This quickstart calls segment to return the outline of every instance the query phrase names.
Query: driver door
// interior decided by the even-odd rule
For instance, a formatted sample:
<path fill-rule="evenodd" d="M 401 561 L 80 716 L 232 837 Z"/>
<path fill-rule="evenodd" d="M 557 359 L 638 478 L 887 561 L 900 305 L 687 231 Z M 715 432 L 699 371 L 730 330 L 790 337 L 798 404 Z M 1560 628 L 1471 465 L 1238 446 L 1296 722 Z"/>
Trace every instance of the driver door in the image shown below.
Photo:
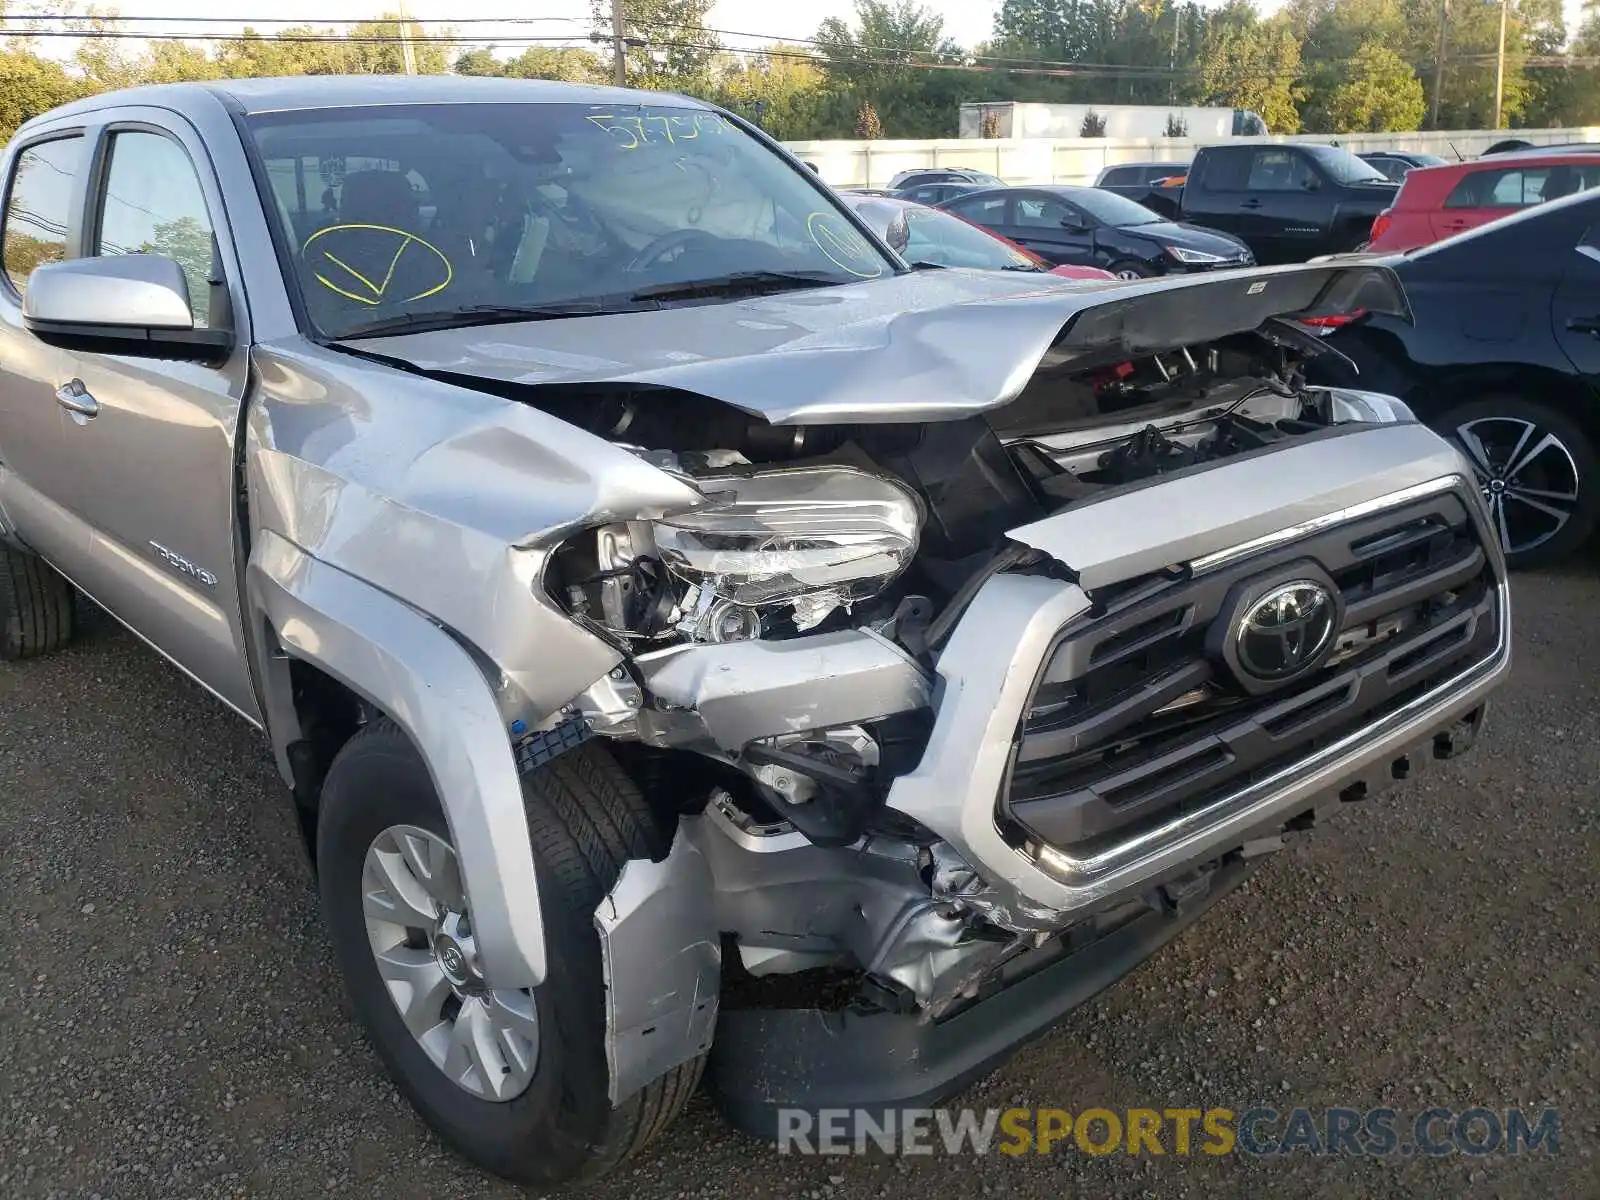
<path fill-rule="evenodd" d="M 214 179 L 202 146 L 188 125 L 163 110 L 124 110 L 99 132 L 82 242 L 86 255 L 153 253 L 175 259 L 183 269 L 197 326 L 234 329 L 233 347 L 226 362 L 214 363 L 78 350 L 72 386 L 89 411 L 69 413 L 62 439 L 74 469 L 69 501 L 89 527 L 89 561 L 76 581 L 93 597 L 234 708 L 254 720 L 258 712 L 246 660 L 240 603 L 239 488 L 235 452 L 249 365 L 246 309 Z"/>
<path fill-rule="evenodd" d="M 1098 266 L 1093 233 L 1083 212 L 1058 197 L 1043 192 L 1016 196 L 1011 228 L 1003 232 L 1013 241 L 1046 259 L 1053 265 Z"/>

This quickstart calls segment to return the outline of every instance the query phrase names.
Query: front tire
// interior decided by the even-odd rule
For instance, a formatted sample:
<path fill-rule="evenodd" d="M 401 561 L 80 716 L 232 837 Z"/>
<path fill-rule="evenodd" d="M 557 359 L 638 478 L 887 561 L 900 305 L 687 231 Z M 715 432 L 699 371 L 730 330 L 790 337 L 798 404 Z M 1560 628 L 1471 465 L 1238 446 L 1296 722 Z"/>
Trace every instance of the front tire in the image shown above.
<path fill-rule="evenodd" d="M 1122 260 L 1112 264 L 1108 269 L 1117 279 L 1128 281 L 1132 281 L 1150 277 L 1154 274 L 1150 268 L 1144 264 L 1134 260 Z"/>
<path fill-rule="evenodd" d="M 74 590 L 62 576 L 36 555 L 7 546 L 0 546 L 0 661 L 18 661 L 51 652 L 70 641 L 74 628 Z"/>
<path fill-rule="evenodd" d="M 662 856 L 668 840 L 635 786 L 598 742 L 574 749 L 524 780 L 524 799 L 538 877 L 548 959 L 545 983 L 532 990 L 492 990 L 476 971 L 475 949 L 443 812 L 422 758 L 399 728 L 384 719 L 359 732 L 336 756 L 324 784 L 318 828 L 318 866 L 323 908 L 349 995 L 377 1053 L 406 1097 L 440 1137 L 474 1163 L 508 1179 L 541 1187 L 604 1174 L 635 1154 L 678 1115 L 698 1084 L 704 1057 L 680 1066 L 612 1109 L 605 1044 L 605 996 L 594 912 L 630 858 Z"/>
<path fill-rule="evenodd" d="M 1520 570 L 1565 558 L 1583 545 L 1593 534 L 1600 505 L 1600 469 L 1591 437 L 1578 422 L 1557 409 L 1512 394 L 1488 396 L 1457 406 L 1430 423 L 1467 455 L 1483 493 L 1509 565 Z"/>

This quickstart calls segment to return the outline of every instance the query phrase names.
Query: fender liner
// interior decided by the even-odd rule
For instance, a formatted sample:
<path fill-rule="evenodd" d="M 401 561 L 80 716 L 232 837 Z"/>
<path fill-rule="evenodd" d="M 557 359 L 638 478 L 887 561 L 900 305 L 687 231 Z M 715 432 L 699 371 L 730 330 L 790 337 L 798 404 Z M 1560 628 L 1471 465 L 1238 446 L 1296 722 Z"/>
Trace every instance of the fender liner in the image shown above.
<path fill-rule="evenodd" d="M 427 765 L 459 857 L 478 947 L 487 977 L 495 987 L 535 987 L 546 974 L 545 942 L 534 863 L 513 748 L 488 681 L 466 648 L 436 624 L 392 596 L 308 554 L 277 534 L 265 531 L 253 547 L 246 583 L 251 608 L 269 622 L 283 651 L 316 666 L 384 712 L 409 736 Z M 275 749 L 282 759 L 285 722 L 271 721 Z"/>

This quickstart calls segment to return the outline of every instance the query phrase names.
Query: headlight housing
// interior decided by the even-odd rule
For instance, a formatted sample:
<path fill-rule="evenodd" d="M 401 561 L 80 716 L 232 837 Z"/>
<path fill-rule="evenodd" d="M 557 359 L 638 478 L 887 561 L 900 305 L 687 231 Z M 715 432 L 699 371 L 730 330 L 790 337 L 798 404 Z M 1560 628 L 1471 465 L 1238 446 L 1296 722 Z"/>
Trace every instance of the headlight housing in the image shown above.
<path fill-rule="evenodd" d="M 1212 265 L 1230 261 L 1230 257 L 1213 253 L 1172 245 L 1165 245 L 1165 252 L 1177 262 L 1189 265 Z"/>
<path fill-rule="evenodd" d="M 708 506 L 650 522 L 656 551 L 666 570 L 696 590 L 684 599 L 696 632 L 711 641 L 750 635 L 755 609 L 792 604 L 796 628 L 810 629 L 833 611 L 878 594 L 912 562 L 919 540 L 923 509 L 914 491 L 893 480 L 848 466 L 817 466 L 695 479 L 696 484 L 712 501 Z"/>

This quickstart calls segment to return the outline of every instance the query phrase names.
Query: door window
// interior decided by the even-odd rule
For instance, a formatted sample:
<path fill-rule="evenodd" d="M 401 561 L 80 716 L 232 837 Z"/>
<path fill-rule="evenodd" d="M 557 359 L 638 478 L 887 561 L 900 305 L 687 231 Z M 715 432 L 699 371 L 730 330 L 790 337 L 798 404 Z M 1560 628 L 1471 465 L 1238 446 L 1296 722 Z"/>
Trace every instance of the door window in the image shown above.
<path fill-rule="evenodd" d="M 1255 152 L 1252 160 L 1246 190 L 1255 191 L 1302 191 L 1313 185 L 1318 177 L 1304 157 L 1290 150 L 1266 149 Z"/>
<path fill-rule="evenodd" d="M 1017 211 L 1014 223 L 1019 227 L 1036 228 L 1062 229 L 1064 224 L 1070 226 L 1080 226 L 1084 224 L 1083 217 L 1064 202 L 1051 197 L 1027 197 L 1018 199 L 1016 203 Z"/>
<path fill-rule="evenodd" d="M 1446 200 L 1446 208 L 1518 208 L 1531 206 L 1594 187 L 1600 180 L 1600 166 L 1559 164 L 1561 165 L 1482 171 L 1469 174 L 1458 183 Z"/>
<path fill-rule="evenodd" d="M 3 228 L 3 266 L 6 274 L 18 294 L 25 292 L 29 274 L 37 266 L 62 260 L 65 256 L 73 188 L 82 164 L 84 140 L 80 135 L 49 140 L 29 147 L 17 154 L 8 191 Z"/>
<path fill-rule="evenodd" d="M 144 131 L 124 131 L 112 135 L 94 254 L 149 253 L 172 258 L 182 268 L 197 328 L 210 325 L 210 282 L 215 276 L 213 231 L 199 179 L 186 152 L 177 142 L 163 135 Z"/>
<path fill-rule="evenodd" d="M 1197 158 L 1198 176 L 1191 176 L 1202 190 L 1217 192 L 1240 191 L 1245 189 L 1251 161 L 1250 151 L 1242 149 L 1208 149 Z"/>
<path fill-rule="evenodd" d="M 1003 196 L 983 198 L 972 198 L 950 204 L 949 208 L 964 218 L 977 224 L 989 226 L 1004 224 L 1007 199 Z"/>

